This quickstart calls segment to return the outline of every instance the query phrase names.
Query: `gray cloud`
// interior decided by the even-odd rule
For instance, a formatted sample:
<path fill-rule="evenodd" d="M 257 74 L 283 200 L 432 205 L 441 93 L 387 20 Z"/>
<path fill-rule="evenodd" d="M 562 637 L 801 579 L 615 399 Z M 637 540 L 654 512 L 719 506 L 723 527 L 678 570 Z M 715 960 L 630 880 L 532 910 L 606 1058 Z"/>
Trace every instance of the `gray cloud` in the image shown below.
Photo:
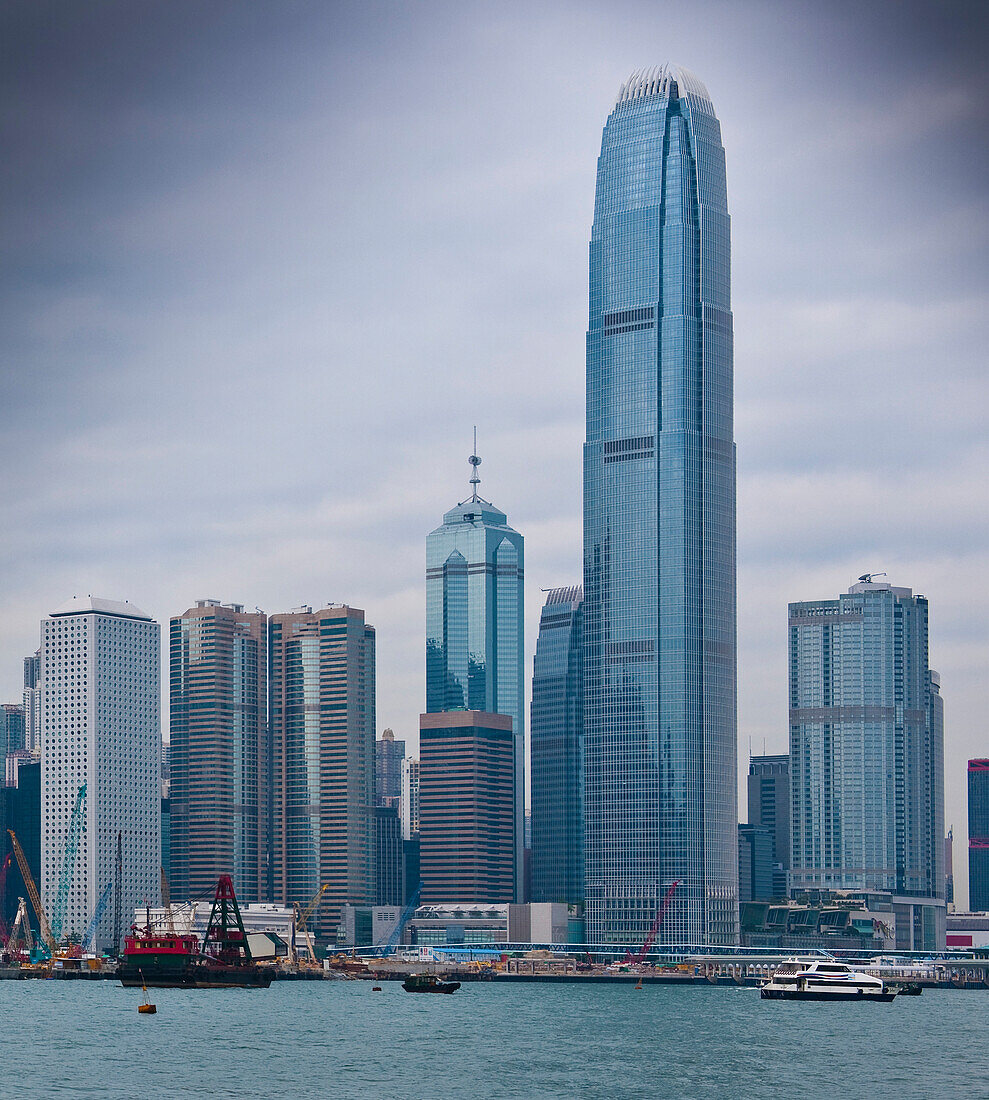
<path fill-rule="evenodd" d="M 740 745 L 785 745 L 785 602 L 833 595 L 866 569 L 881 569 L 932 598 L 932 661 L 944 676 L 950 821 L 964 831 L 963 760 L 989 751 L 982 738 L 989 607 L 986 550 L 986 95 L 984 6 L 952 3 L 665 3 L 449 4 L 169 3 L 6 4 L 0 89 L 3 366 L 0 375 L 0 698 L 18 697 L 20 657 L 36 645 L 38 618 L 75 591 L 130 599 L 165 619 L 206 594 L 275 610 L 333 599 L 364 606 L 379 635 L 379 723 L 410 735 L 422 700 L 423 537 L 465 489 L 471 424 L 479 424 L 485 491 L 526 535 L 530 646 L 543 586 L 578 580 L 587 242 L 600 131 L 618 85 L 631 69 L 670 58 L 693 68 L 709 86 L 724 127 L 732 214 L 739 472 Z"/>

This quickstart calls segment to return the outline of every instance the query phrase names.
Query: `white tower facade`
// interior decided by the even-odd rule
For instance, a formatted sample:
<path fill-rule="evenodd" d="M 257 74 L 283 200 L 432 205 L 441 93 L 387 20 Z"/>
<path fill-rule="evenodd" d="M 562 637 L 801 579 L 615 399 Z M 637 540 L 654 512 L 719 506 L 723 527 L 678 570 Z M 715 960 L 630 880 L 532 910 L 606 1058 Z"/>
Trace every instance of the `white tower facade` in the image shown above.
<path fill-rule="evenodd" d="M 129 928 L 135 907 L 159 904 L 161 847 L 160 794 L 160 625 L 129 603 L 86 597 L 74 598 L 42 621 L 40 659 L 42 750 L 42 799 L 41 892 L 50 921 L 57 922 L 60 875 L 73 813 L 81 786 L 86 788 L 77 851 L 62 915 L 62 935 L 83 935 L 105 891 L 109 888 L 95 941 L 98 950 L 121 946 L 113 942 Z"/>

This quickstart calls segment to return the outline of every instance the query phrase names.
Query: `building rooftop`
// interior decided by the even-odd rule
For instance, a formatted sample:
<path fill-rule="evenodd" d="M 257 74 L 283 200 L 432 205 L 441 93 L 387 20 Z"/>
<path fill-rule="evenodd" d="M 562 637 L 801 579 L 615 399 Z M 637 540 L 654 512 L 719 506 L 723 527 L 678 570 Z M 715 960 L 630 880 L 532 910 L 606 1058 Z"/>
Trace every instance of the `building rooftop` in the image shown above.
<path fill-rule="evenodd" d="M 633 72 L 620 88 L 616 101 L 616 107 L 631 100 L 655 96 L 668 97 L 674 83 L 678 93 L 681 97 L 689 93 L 710 103 L 710 97 L 704 84 L 690 71 L 678 65 L 664 62 L 662 65 L 648 69 L 641 69 Z"/>
<path fill-rule="evenodd" d="M 51 612 L 52 617 L 75 614 L 96 613 L 140 620 L 153 621 L 150 615 L 126 601 L 118 601 L 88 596 L 82 597 L 74 596 L 68 601 Z"/>

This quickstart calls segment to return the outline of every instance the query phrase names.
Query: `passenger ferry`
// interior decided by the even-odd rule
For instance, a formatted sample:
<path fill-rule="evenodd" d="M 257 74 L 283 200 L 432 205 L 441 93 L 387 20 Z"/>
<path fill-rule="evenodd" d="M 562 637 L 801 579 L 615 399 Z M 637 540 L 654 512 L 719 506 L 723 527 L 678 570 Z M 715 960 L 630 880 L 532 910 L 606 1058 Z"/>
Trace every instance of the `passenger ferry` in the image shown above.
<path fill-rule="evenodd" d="M 781 964 L 761 987 L 761 997 L 767 999 L 816 1000 L 836 1001 L 861 1000 L 890 1002 L 896 997 L 896 989 L 887 989 L 882 979 L 857 970 L 834 960 L 808 960 L 792 959 Z"/>

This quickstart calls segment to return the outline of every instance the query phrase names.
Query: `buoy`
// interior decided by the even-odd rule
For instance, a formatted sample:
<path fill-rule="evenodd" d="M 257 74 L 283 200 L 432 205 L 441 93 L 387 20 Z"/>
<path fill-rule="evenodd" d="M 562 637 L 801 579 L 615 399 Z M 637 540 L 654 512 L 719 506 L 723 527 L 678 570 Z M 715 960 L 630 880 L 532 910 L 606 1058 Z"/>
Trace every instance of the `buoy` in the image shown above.
<path fill-rule="evenodd" d="M 382 991 L 382 987 L 378 986 L 374 986 L 373 988 L 372 986 L 372 991 Z"/>
<path fill-rule="evenodd" d="M 137 1007 L 140 1014 L 156 1014 L 156 1006 L 150 1002 L 146 985 L 143 975 L 143 971 L 139 971 L 142 981 L 142 989 L 144 993 L 144 1002 Z"/>

